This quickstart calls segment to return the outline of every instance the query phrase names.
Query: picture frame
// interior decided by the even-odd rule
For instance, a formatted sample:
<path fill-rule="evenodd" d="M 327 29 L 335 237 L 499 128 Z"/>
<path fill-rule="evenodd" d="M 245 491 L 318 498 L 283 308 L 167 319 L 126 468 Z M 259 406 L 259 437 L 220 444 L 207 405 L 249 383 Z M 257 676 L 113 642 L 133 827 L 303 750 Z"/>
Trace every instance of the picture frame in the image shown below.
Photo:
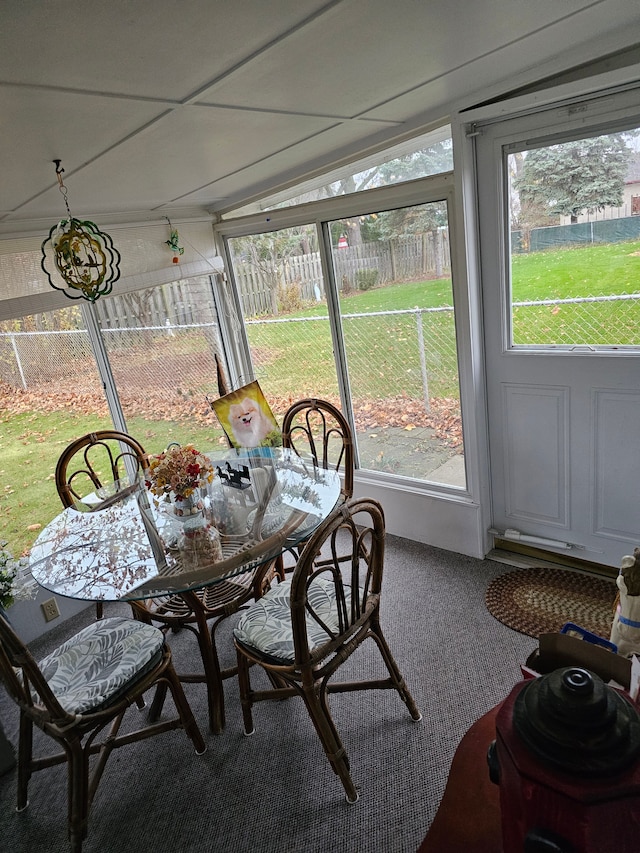
<path fill-rule="evenodd" d="M 280 427 L 263 393 L 258 381 L 256 380 L 230 393 L 209 402 L 221 425 L 231 445 L 237 449 L 264 447 L 277 447 L 282 445 L 282 435 Z"/>

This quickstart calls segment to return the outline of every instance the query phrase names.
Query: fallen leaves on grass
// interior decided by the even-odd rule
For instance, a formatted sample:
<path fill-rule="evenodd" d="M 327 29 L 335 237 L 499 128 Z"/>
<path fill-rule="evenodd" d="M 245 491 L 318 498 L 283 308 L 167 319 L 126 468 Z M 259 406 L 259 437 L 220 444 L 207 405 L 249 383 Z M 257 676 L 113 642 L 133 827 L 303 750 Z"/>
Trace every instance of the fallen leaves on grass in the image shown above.
<path fill-rule="evenodd" d="M 424 400 L 411 398 L 401 394 L 383 399 L 361 399 L 354 401 L 354 412 L 357 432 L 365 433 L 393 427 L 408 430 L 427 428 L 433 430 L 434 437 L 462 453 L 462 427 L 459 402 L 452 398 L 431 398 L 427 412 Z M 54 391 L 26 390 L 11 387 L 0 381 L 0 409 L 3 419 L 12 415 L 39 412 L 65 411 L 108 418 L 107 404 L 101 392 L 76 392 L 71 388 L 60 387 Z M 217 420 L 204 397 L 187 395 L 182 391 L 148 389 L 143 395 L 124 391 L 119 394 L 126 417 L 143 417 L 152 423 L 159 420 L 187 422 L 217 426 Z M 285 411 L 296 397 L 269 397 L 272 408 L 280 420 Z M 328 398 L 336 405 L 341 406 L 338 398 Z"/>

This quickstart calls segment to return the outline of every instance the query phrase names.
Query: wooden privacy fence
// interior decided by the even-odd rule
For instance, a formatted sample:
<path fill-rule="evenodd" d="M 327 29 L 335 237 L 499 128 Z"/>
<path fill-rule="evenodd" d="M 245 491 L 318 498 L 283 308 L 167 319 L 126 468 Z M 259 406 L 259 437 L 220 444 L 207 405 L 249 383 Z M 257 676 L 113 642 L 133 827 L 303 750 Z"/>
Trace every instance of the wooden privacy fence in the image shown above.
<path fill-rule="evenodd" d="M 366 270 L 377 270 L 376 285 L 430 278 L 438 278 L 449 273 L 449 234 L 446 227 L 435 231 L 382 241 L 376 241 L 350 247 L 336 248 L 333 253 L 334 272 L 338 287 L 341 291 L 358 288 L 358 272 Z M 326 298 L 319 251 L 307 254 L 291 256 L 274 262 L 272 271 L 268 272 L 247 261 L 235 261 L 234 272 L 245 315 L 279 314 L 282 291 L 292 286 L 299 288 L 299 297 L 304 301 L 319 301 Z"/>
<path fill-rule="evenodd" d="M 441 277 L 449 272 L 449 236 L 446 228 L 437 231 L 384 241 L 371 242 L 356 246 L 335 249 L 333 257 L 336 280 L 341 291 L 358 288 L 358 272 L 372 270 L 377 271 L 376 284 Z M 180 280 L 135 292 L 117 295 L 97 302 L 95 307 L 102 327 L 106 329 L 135 328 L 139 326 L 176 325 L 215 321 L 212 311 L 212 286 L 208 275 Z M 305 302 L 321 301 L 326 298 L 319 251 L 280 259 L 273 262 L 273 276 L 249 262 L 236 261 L 234 270 L 246 316 L 277 315 L 288 308 L 284 303 L 287 288 L 296 287 L 298 297 Z"/>
<path fill-rule="evenodd" d="M 187 278 L 138 291 L 122 294 L 113 294 L 110 298 L 97 301 L 95 307 L 102 329 L 137 328 L 141 326 L 182 325 L 204 322 L 214 322 L 216 318 L 213 313 L 212 286 L 208 275 Z"/>

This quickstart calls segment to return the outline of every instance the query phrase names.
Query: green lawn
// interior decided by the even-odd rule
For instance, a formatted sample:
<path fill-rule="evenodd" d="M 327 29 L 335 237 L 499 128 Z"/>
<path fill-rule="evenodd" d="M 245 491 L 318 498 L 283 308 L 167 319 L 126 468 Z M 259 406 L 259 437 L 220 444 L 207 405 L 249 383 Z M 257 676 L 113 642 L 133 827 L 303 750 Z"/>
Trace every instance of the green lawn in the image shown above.
<path fill-rule="evenodd" d="M 28 550 L 37 536 L 40 528 L 58 514 L 62 507 L 55 485 L 55 471 L 57 460 L 67 444 L 77 437 L 95 429 L 112 428 L 111 422 L 88 415 L 79 416 L 63 410 L 49 413 L 32 413 L 0 418 L 0 480 L 2 487 L 0 494 L 0 540 L 6 540 L 15 557 Z M 131 434 L 139 438 L 148 452 L 160 452 L 169 442 L 186 438 L 177 434 L 176 426 L 170 422 L 160 421 L 152 424 L 141 418 L 131 418 L 127 425 Z M 186 428 L 191 442 L 204 449 L 217 446 L 221 431 L 213 427 L 197 427 L 190 423 Z"/>
<path fill-rule="evenodd" d="M 418 324 L 422 329 L 431 396 L 458 396 L 457 364 L 453 310 L 434 314 L 407 314 L 351 318 L 343 317 L 343 332 L 354 398 L 369 398 L 392 397 L 403 392 L 410 396 L 422 397 Z M 260 323 L 248 326 L 248 335 L 255 363 L 265 371 L 258 374 L 265 391 L 271 396 L 286 397 L 293 389 L 311 396 L 337 396 L 338 390 L 330 329 L 328 321 L 321 321 L 279 324 Z"/>
<path fill-rule="evenodd" d="M 515 254 L 512 259 L 512 284 L 514 301 L 535 301 L 549 299 L 633 293 L 640 289 L 640 240 L 608 244 L 584 246 L 526 254 Z M 342 314 L 394 310 L 416 307 L 426 308 L 451 305 L 451 280 L 449 278 L 396 284 L 342 296 L 340 302 Z M 320 304 L 288 316 L 305 317 L 326 315 L 326 305 Z"/>
<path fill-rule="evenodd" d="M 514 256 L 512 270 L 513 301 L 518 302 L 632 294 L 640 291 L 640 241 L 632 241 L 570 249 L 564 249 Z M 635 345 L 639 344 L 640 300 L 630 300 L 605 303 L 583 303 L 575 305 L 523 306 L 514 308 L 514 343 L 519 344 L 546 344 Z"/>
<path fill-rule="evenodd" d="M 348 315 L 452 305 L 451 279 L 394 284 L 341 297 L 340 301 L 353 395 L 389 397 L 401 392 L 421 396 L 416 316 L 408 315 L 351 319 Z M 513 299 L 518 302 L 638 292 L 640 264 L 640 241 L 608 244 L 514 256 L 512 275 Z M 323 316 L 327 322 L 258 322 L 247 327 L 254 358 L 270 394 L 286 396 L 291 388 L 306 389 L 311 394 L 337 394 L 332 342 L 325 303 L 286 316 L 288 320 Z M 516 344 L 639 344 L 639 301 L 607 303 L 514 308 L 514 340 Z M 422 315 L 430 396 L 458 396 L 456 355 L 452 311 Z"/>
<path fill-rule="evenodd" d="M 368 291 L 354 292 L 340 298 L 341 313 L 345 314 L 366 313 L 378 311 L 389 311 L 415 307 L 426 308 L 451 305 L 452 297 L 451 278 L 444 278 L 436 280 L 419 281 L 397 284 L 375 288 Z M 327 309 L 325 304 L 320 304 L 289 316 L 305 317 L 326 315 Z"/>
<path fill-rule="evenodd" d="M 562 249 L 512 256 L 512 284 L 514 301 L 541 300 L 552 298 L 563 298 L 625 294 L 637 292 L 640 288 L 640 240 L 599 245 L 588 246 L 572 249 Z"/>
<path fill-rule="evenodd" d="M 437 280 L 415 281 L 355 292 L 339 298 L 354 397 L 394 396 L 400 391 L 421 397 L 422 389 L 419 368 L 408 369 L 408 365 L 419 365 L 417 334 L 418 319 L 414 314 L 369 318 L 348 316 L 420 308 L 452 307 L 452 287 L 450 277 Z M 286 396 L 293 387 L 311 395 L 337 396 L 338 392 L 332 343 L 326 303 L 321 303 L 286 315 L 287 320 L 315 318 L 323 318 L 327 321 L 268 323 L 266 317 L 247 327 L 255 364 L 263 366 L 265 388 L 273 395 Z M 458 396 L 457 369 L 452 312 L 422 315 L 421 321 L 426 347 L 427 370 L 434 381 L 430 392 L 443 396 Z"/>

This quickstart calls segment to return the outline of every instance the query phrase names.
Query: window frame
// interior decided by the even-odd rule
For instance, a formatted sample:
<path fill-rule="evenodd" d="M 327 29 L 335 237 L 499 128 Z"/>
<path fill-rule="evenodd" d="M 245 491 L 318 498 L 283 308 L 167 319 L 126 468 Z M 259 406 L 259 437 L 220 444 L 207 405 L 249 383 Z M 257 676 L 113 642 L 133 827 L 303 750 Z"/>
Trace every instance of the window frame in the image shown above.
<path fill-rule="evenodd" d="M 352 409 L 344 346 L 341 334 L 338 289 L 333 270 L 329 229 L 329 223 L 334 220 L 365 215 L 378 211 L 442 201 L 447 203 L 451 249 L 451 268 L 463 437 L 466 461 L 468 451 L 465 411 L 473 408 L 473 388 L 468 379 L 472 371 L 464 369 L 464 360 L 469 350 L 466 339 L 470 328 L 468 301 L 466 297 L 466 280 L 460 258 L 463 241 L 458 231 L 460 220 L 458 215 L 454 171 L 415 180 L 257 214 L 221 221 L 213 227 L 231 284 L 227 297 L 232 300 L 233 312 L 224 312 L 221 321 L 229 325 L 226 333 L 233 339 L 236 326 L 234 346 L 239 358 L 240 371 L 244 376 L 253 378 L 249 345 L 244 324 L 236 322 L 243 314 L 234 274 L 228 239 L 271 232 L 294 226 L 316 224 L 333 338 L 337 377 L 343 409 L 351 420 Z M 361 469 L 356 470 L 356 480 L 363 478 L 382 486 L 401 486 L 404 491 L 438 495 L 451 495 L 468 499 L 471 489 L 471 477 L 467 463 L 466 488 L 419 480 L 407 482 L 407 478 Z"/>

